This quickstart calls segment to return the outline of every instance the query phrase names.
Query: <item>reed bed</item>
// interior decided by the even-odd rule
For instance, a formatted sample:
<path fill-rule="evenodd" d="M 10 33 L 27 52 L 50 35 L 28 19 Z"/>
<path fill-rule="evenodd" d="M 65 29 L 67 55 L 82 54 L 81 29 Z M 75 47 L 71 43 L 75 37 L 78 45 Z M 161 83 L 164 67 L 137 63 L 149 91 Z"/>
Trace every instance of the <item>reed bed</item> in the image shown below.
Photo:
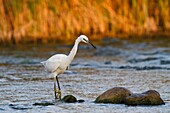
<path fill-rule="evenodd" d="M 69 41 L 75 39 L 78 35 L 82 34 L 86 34 L 88 36 L 92 36 L 93 39 L 96 40 L 104 36 L 120 36 L 127 37 L 133 35 L 141 35 L 163 33 L 167 33 L 170 29 L 170 0 L 0 0 L 0 42 L 3 43 L 15 43 L 15 44 L 27 42 L 39 42 L 46 43 L 50 41 L 53 42 L 58 40 Z"/>

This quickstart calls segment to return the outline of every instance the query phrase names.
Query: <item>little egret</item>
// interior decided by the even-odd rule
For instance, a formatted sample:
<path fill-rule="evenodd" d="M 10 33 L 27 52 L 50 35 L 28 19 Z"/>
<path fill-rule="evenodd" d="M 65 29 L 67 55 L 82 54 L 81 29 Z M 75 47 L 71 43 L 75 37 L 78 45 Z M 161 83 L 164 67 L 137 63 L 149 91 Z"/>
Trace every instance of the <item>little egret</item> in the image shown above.
<path fill-rule="evenodd" d="M 76 54 L 78 47 L 79 43 L 82 42 L 92 45 L 95 49 L 96 48 L 89 40 L 85 35 L 80 35 L 75 41 L 74 45 L 72 49 L 69 54 L 69 55 L 62 54 L 58 54 L 51 56 L 48 60 L 41 62 L 44 66 L 47 71 L 51 74 L 53 75 L 54 79 L 54 89 L 55 99 L 61 99 L 61 91 L 58 79 L 57 75 L 58 76 L 59 74 L 63 74 L 65 70 L 66 70 L 70 67 L 69 66 L 74 58 Z M 56 81 L 58 85 L 58 92 L 56 89 Z"/>

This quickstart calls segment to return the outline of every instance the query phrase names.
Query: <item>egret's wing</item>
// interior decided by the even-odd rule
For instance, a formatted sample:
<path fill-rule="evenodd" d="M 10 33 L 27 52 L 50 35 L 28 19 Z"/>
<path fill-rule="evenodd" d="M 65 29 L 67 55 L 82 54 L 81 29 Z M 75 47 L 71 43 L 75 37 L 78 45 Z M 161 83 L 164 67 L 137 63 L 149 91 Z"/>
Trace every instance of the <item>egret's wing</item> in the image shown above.
<path fill-rule="evenodd" d="M 60 65 L 65 58 L 66 58 L 66 55 L 60 54 L 56 54 L 58 55 L 55 55 L 51 57 L 46 61 L 41 62 L 44 66 L 46 70 L 50 72 L 54 72 Z"/>
<path fill-rule="evenodd" d="M 47 61 L 49 60 L 42 62 L 42 63 L 47 71 L 52 72 L 53 72 L 59 67 L 60 63 L 60 61 Z"/>

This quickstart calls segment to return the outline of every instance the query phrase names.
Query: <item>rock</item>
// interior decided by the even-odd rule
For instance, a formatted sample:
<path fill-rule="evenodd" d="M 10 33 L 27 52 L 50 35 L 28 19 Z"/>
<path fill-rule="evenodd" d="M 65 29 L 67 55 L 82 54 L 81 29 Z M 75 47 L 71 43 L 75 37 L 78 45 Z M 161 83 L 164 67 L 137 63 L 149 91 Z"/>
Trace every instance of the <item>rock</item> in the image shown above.
<path fill-rule="evenodd" d="M 72 103 L 77 102 L 76 96 L 75 98 L 73 95 L 65 95 L 67 96 L 63 97 L 62 101 L 63 101 L 67 103 Z"/>
<path fill-rule="evenodd" d="M 115 87 L 113 88 L 108 90 L 96 98 L 95 102 L 98 103 L 110 103 L 119 104 L 123 104 L 125 102 L 126 98 L 127 97 L 131 95 L 132 94 L 128 89 L 121 87 Z"/>
<path fill-rule="evenodd" d="M 81 99 L 76 101 L 79 103 L 82 103 L 86 101 L 83 100 Z"/>
<path fill-rule="evenodd" d="M 145 92 L 141 93 L 131 93 L 128 89 L 121 87 L 115 87 L 113 88 L 108 90 L 96 98 L 95 102 L 98 103 L 106 103 L 121 104 L 125 103 L 127 105 L 134 105 L 132 106 L 139 105 L 160 105 L 165 104 L 163 100 L 161 99 L 160 95 L 157 91 L 153 90 L 149 90 Z"/>
<path fill-rule="evenodd" d="M 54 103 L 46 101 L 44 101 L 39 103 L 35 103 L 32 105 L 37 106 L 43 106 L 56 105 Z"/>
<path fill-rule="evenodd" d="M 160 95 L 157 91 L 153 90 L 149 90 L 145 92 L 140 94 L 133 94 L 130 96 L 126 98 L 125 104 L 128 105 L 134 105 L 132 106 L 141 105 L 160 105 L 165 104 L 163 100 L 161 99 Z"/>

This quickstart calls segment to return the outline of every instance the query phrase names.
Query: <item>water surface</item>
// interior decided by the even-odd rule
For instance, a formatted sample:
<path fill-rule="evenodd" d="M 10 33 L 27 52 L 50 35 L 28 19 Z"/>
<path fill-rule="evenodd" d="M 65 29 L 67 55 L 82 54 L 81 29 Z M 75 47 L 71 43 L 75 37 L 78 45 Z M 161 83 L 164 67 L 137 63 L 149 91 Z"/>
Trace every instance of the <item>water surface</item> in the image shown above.
<path fill-rule="evenodd" d="M 162 112 L 166 113 L 170 112 L 170 91 L 170 46 L 169 39 L 144 40 L 145 39 L 138 40 L 112 39 L 106 38 L 100 42 L 96 42 L 97 50 L 95 50 L 90 46 L 82 44 L 79 47 L 79 51 L 71 65 L 69 71 L 59 76 L 63 96 L 71 94 L 77 97 L 77 99 L 82 99 L 86 101 L 83 103 L 65 103 L 59 102 L 54 105 L 46 106 L 33 106 L 33 104 L 37 102 L 48 101 L 52 102 L 54 100 L 53 87 L 53 79 L 48 76 L 40 62 L 57 53 L 61 53 L 68 54 L 72 46 L 73 45 L 58 45 L 60 44 L 52 45 L 30 45 L 10 47 L 0 47 L 0 108 L 0 112 L 8 113 L 15 112 L 39 112 L 43 113 L 50 112 L 95 112 L 99 113 L 108 112 L 147 112 Z M 131 107 L 121 104 L 95 104 L 94 101 L 97 96 L 109 89 L 118 86 L 127 88 L 133 92 L 140 93 L 152 89 L 157 90 L 161 95 L 162 99 L 166 101 L 166 105 L 154 106 L 141 106 Z"/>

